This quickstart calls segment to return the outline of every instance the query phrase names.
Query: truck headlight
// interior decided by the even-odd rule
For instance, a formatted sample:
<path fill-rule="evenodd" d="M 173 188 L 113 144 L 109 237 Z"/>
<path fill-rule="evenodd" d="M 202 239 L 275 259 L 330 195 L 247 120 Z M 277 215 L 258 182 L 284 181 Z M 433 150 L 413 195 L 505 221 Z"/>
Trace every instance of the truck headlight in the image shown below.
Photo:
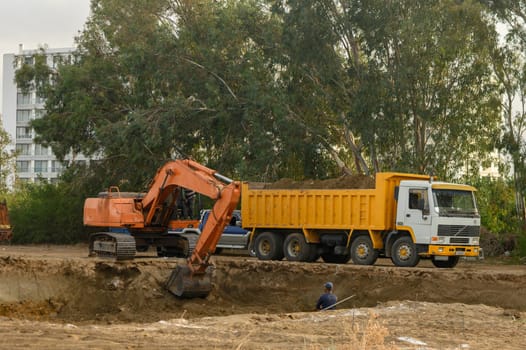
<path fill-rule="evenodd" d="M 472 244 L 475 245 L 479 245 L 479 237 L 473 237 L 472 240 Z"/>
<path fill-rule="evenodd" d="M 433 244 L 444 244 L 445 242 L 445 237 L 432 236 L 431 240 Z"/>

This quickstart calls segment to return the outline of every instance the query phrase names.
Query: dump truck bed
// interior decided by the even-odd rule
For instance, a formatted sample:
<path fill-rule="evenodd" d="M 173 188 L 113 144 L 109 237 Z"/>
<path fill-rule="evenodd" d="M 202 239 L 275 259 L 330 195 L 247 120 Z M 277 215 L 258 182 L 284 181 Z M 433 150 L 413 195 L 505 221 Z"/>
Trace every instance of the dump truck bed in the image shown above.
<path fill-rule="evenodd" d="M 253 186 L 245 181 L 242 186 L 242 209 L 243 227 L 247 228 L 318 229 L 343 229 L 347 230 L 352 229 L 386 230 L 394 227 L 395 221 L 395 187 L 399 185 L 401 180 L 416 180 L 429 179 L 429 176 L 397 173 L 378 173 L 376 177 L 376 185 L 374 189 L 263 189 L 259 186 Z"/>

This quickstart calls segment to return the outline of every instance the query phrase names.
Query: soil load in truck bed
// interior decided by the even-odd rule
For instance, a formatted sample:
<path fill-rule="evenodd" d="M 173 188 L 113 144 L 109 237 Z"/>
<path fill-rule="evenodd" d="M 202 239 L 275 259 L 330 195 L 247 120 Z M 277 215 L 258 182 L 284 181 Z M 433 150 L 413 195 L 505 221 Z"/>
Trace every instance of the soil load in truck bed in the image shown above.
<path fill-rule="evenodd" d="M 263 188 L 266 189 L 370 189 L 375 187 L 375 180 L 371 177 L 363 175 L 343 175 L 336 178 L 321 180 L 310 180 L 298 181 L 286 178 L 281 179 L 275 182 L 264 184 Z"/>

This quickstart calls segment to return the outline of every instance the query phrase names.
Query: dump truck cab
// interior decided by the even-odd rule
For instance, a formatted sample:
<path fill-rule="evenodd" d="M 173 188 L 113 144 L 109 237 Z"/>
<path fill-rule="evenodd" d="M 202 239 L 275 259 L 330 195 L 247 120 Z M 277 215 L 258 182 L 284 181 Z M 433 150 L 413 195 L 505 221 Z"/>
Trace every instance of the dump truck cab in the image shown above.
<path fill-rule="evenodd" d="M 398 250 L 392 248 L 397 238 L 406 233 L 410 236 L 420 257 L 432 257 L 434 265 L 456 265 L 460 256 L 479 256 L 480 217 L 475 200 L 475 188 L 467 185 L 417 180 L 403 180 L 394 192 L 397 199 L 396 232 L 386 243 L 386 255 L 390 255 L 395 260 L 400 259 L 399 263 L 404 266 L 406 262 L 409 267 L 414 264 L 408 256 L 404 263 L 405 246 Z"/>

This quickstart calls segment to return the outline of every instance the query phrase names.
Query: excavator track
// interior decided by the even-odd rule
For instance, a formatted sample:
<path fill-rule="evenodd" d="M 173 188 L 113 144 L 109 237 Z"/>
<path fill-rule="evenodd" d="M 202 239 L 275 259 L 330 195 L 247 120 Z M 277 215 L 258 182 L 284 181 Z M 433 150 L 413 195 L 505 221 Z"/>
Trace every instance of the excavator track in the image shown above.
<path fill-rule="evenodd" d="M 100 233 L 95 233 L 90 236 L 90 256 L 94 256 L 119 260 L 127 260 L 134 259 L 136 252 L 136 243 L 134 237 L 128 234 L 105 232 L 98 232 Z"/>

